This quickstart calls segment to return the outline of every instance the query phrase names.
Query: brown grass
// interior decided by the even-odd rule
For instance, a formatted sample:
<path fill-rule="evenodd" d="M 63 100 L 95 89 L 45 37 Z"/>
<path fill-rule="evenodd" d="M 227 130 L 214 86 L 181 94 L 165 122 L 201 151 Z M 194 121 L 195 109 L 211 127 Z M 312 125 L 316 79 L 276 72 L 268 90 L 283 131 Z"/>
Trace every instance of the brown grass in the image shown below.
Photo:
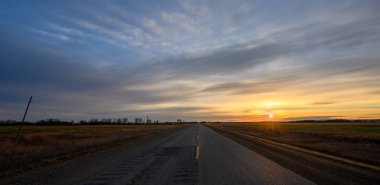
<path fill-rule="evenodd" d="M 14 172 L 50 163 L 55 163 L 63 159 L 104 149 L 108 147 L 130 142 L 143 138 L 167 132 L 175 129 L 181 127 L 180 125 L 101 125 L 96 126 L 72 125 L 68 126 L 27 126 L 23 127 L 23 134 L 20 138 L 15 136 L 17 126 L 0 126 L 0 176 L 8 175 Z"/>
<path fill-rule="evenodd" d="M 380 123 L 361 123 L 356 123 L 231 123 L 209 124 L 207 126 L 217 127 L 248 134 L 282 143 L 322 152 L 359 161 L 372 164 L 380 165 Z"/>

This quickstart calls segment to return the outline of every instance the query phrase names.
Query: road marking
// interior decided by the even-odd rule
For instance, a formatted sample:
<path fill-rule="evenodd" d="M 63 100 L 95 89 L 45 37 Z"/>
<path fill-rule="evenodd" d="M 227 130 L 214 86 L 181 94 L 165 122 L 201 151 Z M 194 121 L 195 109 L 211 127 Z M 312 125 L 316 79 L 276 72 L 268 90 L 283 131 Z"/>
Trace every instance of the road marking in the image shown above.
<path fill-rule="evenodd" d="M 332 155 L 311 150 L 282 143 L 266 139 L 251 135 L 239 132 L 226 129 L 219 128 L 215 128 L 217 129 L 225 131 L 242 135 L 253 138 L 257 141 L 266 144 L 270 144 L 275 145 L 294 150 L 299 151 L 320 157 L 326 158 L 332 160 L 338 161 L 352 165 L 357 166 L 364 168 L 371 169 L 376 171 L 380 171 L 380 167 L 378 166 L 368 164 L 360 162 L 345 158 L 339 157 Z"/>
<path fill-rule="evenodd" d="M 197 127 L 197 134 L 196 149 L 196 157 L 195 157 L 197 161 L 199 159 L 200 151 L 199 143 L 200 145 L 199 137 L 200 139 L 199 134 L 199 127 Z"/>

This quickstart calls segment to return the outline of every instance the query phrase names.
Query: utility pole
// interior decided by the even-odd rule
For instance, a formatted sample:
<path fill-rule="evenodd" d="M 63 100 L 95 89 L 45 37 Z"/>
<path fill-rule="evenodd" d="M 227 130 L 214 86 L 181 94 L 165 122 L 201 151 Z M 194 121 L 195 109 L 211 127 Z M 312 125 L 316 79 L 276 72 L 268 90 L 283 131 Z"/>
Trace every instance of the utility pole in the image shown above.
<path fill-rule="evenodd" d="M 21 131 L 21 129 L 25 120 L 28 110 L 32 100 L 33 96 L 31 96 L 27 105 L 25 112 L 23 116 L 23 118 L 21 122 L 17 132 L 17 136 L 19 136 Z"/>

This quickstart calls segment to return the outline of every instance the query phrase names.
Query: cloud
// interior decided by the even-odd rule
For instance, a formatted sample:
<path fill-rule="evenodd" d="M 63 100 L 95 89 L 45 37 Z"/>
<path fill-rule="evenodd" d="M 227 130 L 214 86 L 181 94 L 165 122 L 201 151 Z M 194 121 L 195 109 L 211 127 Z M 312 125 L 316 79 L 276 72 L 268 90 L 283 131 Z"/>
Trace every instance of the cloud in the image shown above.
<path fill-rule="evenodd" d="M 333 13 L 328 18 L 318 19 L 303 18 L 303 13 L 297 14 L 297 21 L 277 24 L 256 16 L 254 6 L 248 2 L 235 7 L 236 1 L 214 4 L 209 2 L 197 3 L 181 1 L 172 5 L 140 6 L 124 7 L 122 3 L 105 4 L 105 11 L 93 11 L 98 8 L 91 6 L 82 12 L 70 9 L 70 16 L 54 17 L 42 22 L 36 21 L 26 26 L 36 29 L 32 34 L 22 29 L 24 22 L 18 22 L 19 26 L 2 26 L 0 42 L 1 52 L 0 84 L 4 87 L 0 91 L 0 102 L 4 111 L 9 105 L 12 110 L 19 110 L 14 105 L 24 104 L 25 97 L 35 94 L 37 103 L 35 110 L 39 112 L 38 118 L 51 115 L 75 118 L 97 115 L 122 115 L 127 112 L 134 115 L 151 113 L 162 118 L 168 117 L 174 114 L 182 115 L 187 119 L 244 119 L 247 115 L 237 116 L 233 110 L 221 110 L 214 106 L 204 106 L 205 103 L 213 103 L 233 97 L 241 101 L 242 97 L 260 96 L 266 93 L 275 93 L 290 92 L 299 97 L 318 95 L 323 97 L 307 101 L 312 103 L 304 107 L 283 107 L 283 110 L 317 110 L 316 105 L 335 105 L 337 109 L 342 108 L 335 102 L 345 102 L 353 96 L 342 96 L 349 93 L 362 95 L 366 93 L 376 96 L 380 89 L 379 78 L 380 67 L 378 50 L 380 41 L 380 23 L 379 14 L 356 11 L 355 16 L 347 16 L 345 20 L 326 20 L 336 18 Z M 40 41 L 40 36 L 44 36 L 47 42 Z M 50 44 L 53 39 L 62 42 Z M 9 114 L 2 111 L 1 116 Z"/>
<path fill-rule="evenodd" d="M 134 111 L 141 113 L 141 112 L 145 112 L 145 113 L 154 115 L 157 114 L 163 114 L 180 115 L 197 114 L 197 115 L 202 114 L 203 111 L 206 111 L 210 109 L 210 107 L 202 106 L 168 106 L 170 107 L 165 107 L 143 108 L 135 110 Z"/>
<path fill-rule="evenodd" d="M 221 83 L 214 85 L 209 86 L 202 90 L 204 92 L 216 93 L 227 92 L 228 94 L 235 95 L 239 95 L 255 93 L 261 93 L 272 92 L 277 91 L 292 83 L 294 83 L 298 81 L 292 77 L 288 76 L 288 77 L 285 76 L 283 77 L 267 79 L 261 79 L 255 82 L 237 82 Z"/>
<path fill-rule="evenodd" d="M 336 119 L 340 117 L 341 116 L 308 116 L 304 117 L 291 117 L 283 119 L 283 121 L 290 121 L 305 120 L 327 120 Z"/>
<path fill-rule="evenodd" d="M 306 29 L 298 27 L 267 36 L 280 38 L 276 42 L 259 44 L 253 47 L 247 47 L 258 41 L 251 41 L 241 44 L 224 48 L 217 51 L 208 53 L 201 56 L 173 59 L 163 62 L 157 63 L 156 65 L 180 76 L 189 74 L 200 75 L 209 75 L 222 74 L 227 75 L 242 72 L 258 65 L 268 63 L 280 57 L 293 57 L 313 55 L 312 52 L 324 54 L 327 50 L 332 49 L 337 52 L 351 51 L 361 46 L 363 47 L 372 43 L 376 43 L 380 38 L 376 33 L 380 31 L 380 23 L 372 19 L 368 19 L 356 22 L 352 22 L 341 26 L 335 26 L 331 28 L 327 27 L 323 28 L 317 27 Z M 340 70 L 344 70 L 355 69 L 352 67 L 361 67 L 368 70 L 368 65 L 374 65 L 378 67 L 376 60 L 367 60 L 363 63 L 359 63 L 351 59 L 345 59 L 335 62 L 331 59 L 324 59 L 324 61 L 319 61 L 315 59 L 304 63 L 314 68 L 319 68 L 333 72 Z M 285 39 L 286 35 L 290 35 L 295 32 L 300 33 L 300 37 L 291 40 Z M 366 54 L 359 56 L 356 60 L 362 59 Z M 349 64 L 343 67 L 342 64 Z"/>
<path fill-rule="evenodd" d="M 0 100 L 3 106 L 13 103 L 23 104 L 25 97 L 34 96 L 40 110 L 40 114 L 45 111 L 49 110 L 50 114 L 74 112 L 85 109 L 84 113 L 98 112 L 99 110 L 109 108 L 111 112 L 122 108 L 127 110 L 142 104 L 153 104 L 161 102 L 168 102 L 184 100 L 191 98 L 191 88 L 183 85 L 178 85 L 174 87 L 144 88 L 144 84 L 148 84 L 155 79 L 143 79 L 148 77 L 132 73 L 133 69 L 123 66 L 118 66 L 118 68 L 108 67 L 96 67 L 87 63 L 80 62 L 81 58 L 74 59 L 44 51 L 43 46 L 37 47 L 33 41 L 25 38 L 23 42 L 7 39 L 0 40 L 0 45 L 4 48 L 1 52 L 2 59 L 0 71 L 0 83 L 4 87 L 0 91 Z M 187 93 L 180 92 L 175 88 L 187 89 Z M 141 88 L 132 88 L 137 85 Z M 18 53 L 11 54 L 16 51 Z M 57 111 L 54 111 L 54 106 Z"/>
<path fill-rule="evenodd" d="M 287 47 L 285 43 L 278 41 L 274 43 L 266 43 L 252 47 L 247 47 L 251 42 L 229 47 L 213 52 L 197 56 L 184 56 L 166 60 L 152 64 L 142 65 L 136 68 L 122 65 L 101 68 L 92 66 L 87 63 L 74 62 L 67 58 L 38 50 L 31 49 L 35 46 L 28 47 L 28 41 L 24 42 L 24 50 L 17 49 L 24 55 L 13 56 L 9 58 L 3 58 L 5 63 L 2 73 L 3 84 L 11 85 L 13 89 L 24 87 L 37 94 L 41 94 L 38 89 L 42 89 L 49 94 L 54 93 L 60 94 L 66 92 L 77 93 L 76 97 L 83 99 L 82 103 L 100 101 L 95 107 L 103 105 L 123 102 L 123 104 L 145 104 L 188 100 L 206 93 L 216 93 L 225 92 L 231 95 L 239 95 L 255 93 L 273 92 L 291 85 L 301 84 L 306 81 L 302 77 L 308 80 L 322 78 L 324 74 L 337 74 L 340 70 L 343 75 L 358 72 L 362 74 L 372 70 L 377 71 L 375 67 L 368 70 L 368 66 L 377 67 L 376 59 L 372 60 L 363 60 L 361 64 L 352 59 L 346 59 L 333 62 L 313 63 L 303 68 L 304 71 L 293 71 L 289 74 L 281 74 L 276 77 L 266 78 L 260 77 L 254 80 L 248 80 L 236 82 L 223 82 L 210 85 L 197 92 L 197 87 L 190 87 L 184 91 L 183 87 L 174 87 L 155 89 L 123 88 L 137 85 L 142 86 L 154 83 L 160 83 L 167 80 L 195 78 L 201 81 L 212 75 L 228 76 L 241 73 L 267 64 L 280 57 L 292 55 L 301 55 L 310 50 L 332 46 L 336 47 L 336 43 L 342 43 L 333 36 L 325 36 L 335 41 L 324 42 L 322 45 L 310 40 L 306 42 L 302 39 L 293 41 L 292 43 L 301 43 L 294 46 Z M 113 97 L 109 100 L 98 101 L 102 97 Z M 284 31 L 282 35 L 287 35 L 289 31 Z M 315 69 L 324 73 L 314 73 Z M 7 97 L 8 102 L 15 98 Z M 10 43 L 3 43 L 9 48 Z M 356 41 L 359 37 L 351 37 Z M 342 63 L 350 65 L 342 67 Z M 338 86 L 330 83 L 325 85 Z M 23 97 L 19 93 L 18 97 Z M 363 57 L 356 58 L 363 59 Z"/>
<path fill-rule="evenodd" d="M 321 101 L 319 102 L 313 102 L 309 104 L 312 105 L 327 105 L 336 104 L 336 102 L 330 102 L 326 101 L 326 102 Z"/>
<path fill-rule="evenodd" d="M 39 30 L 32 30 L 35 32 L 42 35 L 50 37 L 56 39 L 64 41 L 68 41 L 71 39 L 68 36 L 61 34 L 50 33 L 45 31 Z"/>

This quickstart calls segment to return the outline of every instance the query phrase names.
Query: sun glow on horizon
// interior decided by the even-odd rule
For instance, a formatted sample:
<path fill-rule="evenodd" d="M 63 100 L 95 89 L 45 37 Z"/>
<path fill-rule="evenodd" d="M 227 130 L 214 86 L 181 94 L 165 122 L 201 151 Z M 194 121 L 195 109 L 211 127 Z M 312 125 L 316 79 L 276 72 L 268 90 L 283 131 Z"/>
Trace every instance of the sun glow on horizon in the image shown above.
<path fill-rule="evenodd" d="M 269 113 L 268 116 L 269 119 L 273 119 L 274 118 L 274 114 L 273 113 Z"/>

